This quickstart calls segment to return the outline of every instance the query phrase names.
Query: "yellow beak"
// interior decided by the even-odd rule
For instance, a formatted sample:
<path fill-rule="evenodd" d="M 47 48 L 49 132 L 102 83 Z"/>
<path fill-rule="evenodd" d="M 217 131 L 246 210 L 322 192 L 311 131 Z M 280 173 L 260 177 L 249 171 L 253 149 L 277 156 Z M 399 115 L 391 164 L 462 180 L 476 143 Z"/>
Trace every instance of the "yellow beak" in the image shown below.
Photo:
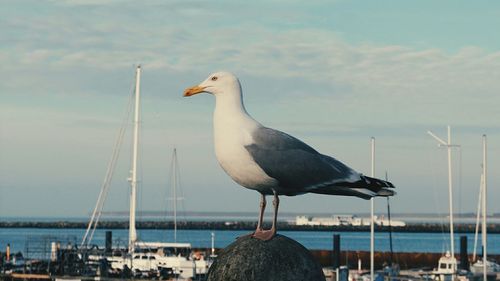
<path fill-rule="evenodd" d="M 196 94 L 204 92 L 204 89 L 207 87 L 193 86 L 195 87 L 188 88 L 185 90 L 183 95 L 184 97 L 188 97 Z"/>

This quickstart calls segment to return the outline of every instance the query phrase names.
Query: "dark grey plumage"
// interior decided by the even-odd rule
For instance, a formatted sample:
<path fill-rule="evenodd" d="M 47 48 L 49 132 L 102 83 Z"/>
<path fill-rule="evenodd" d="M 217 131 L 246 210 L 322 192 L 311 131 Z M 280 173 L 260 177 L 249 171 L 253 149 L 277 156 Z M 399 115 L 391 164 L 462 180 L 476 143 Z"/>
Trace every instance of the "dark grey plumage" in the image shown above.
<path fill-rule="evenodd" d="M 310 192 L 323 194 L 357 196 L 366 199 L 376 196 L 384 196 L 393 195 L 393 191 L 386 189 L 394 187 L 391 183 L 384 181 L 363 176 L 334 158 L 321 154 L 303 142 L 285 133 L 265 127 L 260 127 L 252 133 L 254 143 L 245 147 L 255 161 L 264 171 L 270 177 L 278 181 L 279 185 L 278 193 L 291 196 Z M 266 194 L 273 194 L 270 189 Z"/>

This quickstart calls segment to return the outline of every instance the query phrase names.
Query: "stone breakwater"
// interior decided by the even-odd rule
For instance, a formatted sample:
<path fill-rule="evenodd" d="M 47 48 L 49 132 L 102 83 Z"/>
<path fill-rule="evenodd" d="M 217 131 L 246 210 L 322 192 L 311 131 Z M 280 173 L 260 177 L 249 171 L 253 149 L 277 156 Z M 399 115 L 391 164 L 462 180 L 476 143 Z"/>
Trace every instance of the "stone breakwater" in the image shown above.
<path fill-rule="evenodd" d="M 212 221 L 208 222 L 198 221 L 189 221 L 185 222 L 177 222 L 178 229 L 184 229 L 193 230 L 197 229 L 206 230 L 254 230 L 256 226 L 256 222 L 252 221 Z M 32 221 L 13 221 L 11 222 L 0 222 L 0 228 L 64 228 L 83 229 L 87 227 L 87 222 L 57 221 L 42 222 Z M 301 231 L 332 231 L 365 232 L 370 230 L 369 226 L 312 226 L 296 225 L 285 222 L 278 222 L 278 227 L 280 230 Z M 423 232 L 430 233 L 434 232 L 439 233 L 448 231 L 448 225 L 444 225 L 436 223 L 411 223 L 403 227 L 392 227 L 392 232 Z M 172 229 L 174 225 L 172 221 L 138 221 L 136 225 L 138 229 Z M 97 227 L 101 229 L 128 229 L 128 221 L 101 221 Z M 454 227 L 456 233 L 474 233 L 475 229 L 475 224 L 461 224 Z M 488 233 L 500 233 L 500 224 L 490 224 L 488 227 Z M 389 227 L 376 226 L 375 229 L 380 232 L 389 232 Z"/>

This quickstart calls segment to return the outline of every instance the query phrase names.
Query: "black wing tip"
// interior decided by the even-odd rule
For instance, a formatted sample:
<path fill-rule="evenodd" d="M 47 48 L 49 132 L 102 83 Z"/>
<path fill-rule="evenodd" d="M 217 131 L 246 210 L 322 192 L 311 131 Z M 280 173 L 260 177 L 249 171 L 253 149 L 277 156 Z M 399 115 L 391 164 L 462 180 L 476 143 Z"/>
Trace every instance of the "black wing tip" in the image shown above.
<path fill-rule="evenodd" d="M 396 187 L 391 182 L 375 178 L 364 176 L 362 176 L 362 177 L 366 184 L 368 189 L 375 193 L 374 197 L 387 197 L 396 195 L 396 193 L 393 189 Z"/>
<path fill-rule="evenodd" d="M 395 188 L 395 187 L 391 182 L 379 179 L 366 176 L 362 175 L 362 178 L 368 186 L 378 187 L 383 188 Z"/>

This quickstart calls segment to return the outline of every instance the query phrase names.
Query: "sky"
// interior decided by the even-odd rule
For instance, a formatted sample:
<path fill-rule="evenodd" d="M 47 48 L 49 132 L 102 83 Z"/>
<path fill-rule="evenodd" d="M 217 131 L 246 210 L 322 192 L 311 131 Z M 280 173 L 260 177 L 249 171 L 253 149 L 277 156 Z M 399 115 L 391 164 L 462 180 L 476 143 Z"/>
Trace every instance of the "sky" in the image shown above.
<path fill-rule="evenodd" d="M 148 211 L 162 211 L 171 209 L 169 172 L 173 147 L 177 148 L 180 168 L 183 210 L 190 211 L 258 212 L 259 193 L 239 187 L 220 168 L 214 154 L 212 128 L 213 97 L 205 94 L 183 99 L 183 90 L 202 81 L 212 72 L 223 70 L 234 72 L 241 80 L 246 108 L 252 116 L 266 126 L 284 131 L 304 141 L 322 153 L 335 157 L 361 173 L 370 175 L 370 137 L 376 138 L 375 176 L 382 178 L 386 176 L 396 185 L 398 194 L 391 201 L 391 211 L 398 213 L 447 213 L 447 153 L 426 133 L 429 129 L 445 140 L 447 124 L 452 127 L 452 142 L 461 146 L 453 149 L 454 212 L 474 212 L 476 208 L 482 160 L 482 134 L 488 135 L 488 161 L 489 213 L 500 213 L 500 205 L 494 204 L 500 197 L 500 67 L 500 3 L 493 1 L 392 1 L 197 1 L 33 0 L 13 1 L 1 0 L 0 20 L 0 217 L 88 217 L 96 202 L 117 135 L 125 115 L 134 79 L 135 66 L 141 63 L 143 70 L 141 84 L 142 102 L 138 209 Z M 369 211 L 369 201 L 356 198 L 315 195 L 282 197 L 280 210 L 284 212 L 365 213 Z M 104 210 L 111 211 L 128 211 L 131 124 L 128 130 Z M 375 199 L 377 213 L 386 211 L 386 199 Z"/>

